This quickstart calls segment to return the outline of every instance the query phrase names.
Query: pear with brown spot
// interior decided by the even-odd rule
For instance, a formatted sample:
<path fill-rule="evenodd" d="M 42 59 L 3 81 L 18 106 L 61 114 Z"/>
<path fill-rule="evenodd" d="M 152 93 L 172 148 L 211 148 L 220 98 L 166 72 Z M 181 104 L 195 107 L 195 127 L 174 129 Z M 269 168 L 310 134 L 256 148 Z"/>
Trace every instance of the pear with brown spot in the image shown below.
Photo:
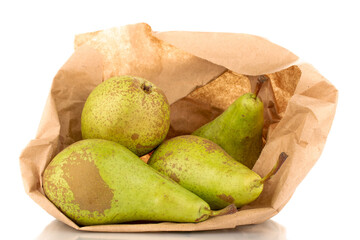
<path fill-rule="evenodd" d="M 163 91 L 147 80 L 139 77 L 127 76 L 120 76 L 111 78 L 98 85 L 91 93 L 86 101 L 82 112 L 81 121 L 81 128 L 83 139 L 103 139 L 117 142 L 128 148 L 137 155 L 141 156 L 150 152 L 164 140 L 170 127 L 170 113 L 168 101 Z"/>
<path fill-rule="evenodd" d="M 48 199 L 69 218 L 79 225 L 113 224 L 140 220 L 149 221 L 196 222 L 203 221 L 212 216 L 235 212 L 237 208 L 233 205 L 218 211 L 212 211 L 207 203 L 199 197 L 158 172 L 149 166 L 128 149 L 117 143 L 99 139 L 87 139 L 74 143 L 56 155 L 47 167 L 43 175 L 43 188 Z"/>
<path fill-rule="evenodd" d="M 186 135 L 173 138 L 164 142 L 154 151 L 149 160 L 148 164 L 161 173 L 165 174 L 185 188 L 191 191 L 206 201 L 212 209 L 218 209 L 223 208 L 231 204 L 235 204 L 237 208 L 256 200 L 263 190 L 264 182 L 275 174 L 287 157 L 285 153 L 281 154 L 275 167 L 270 171 L 268 175 L 262 178 L 256 173 L 244 165 L 235 160 L 219 146 L 210 140 L 196 136 L 190 135 Z"/>

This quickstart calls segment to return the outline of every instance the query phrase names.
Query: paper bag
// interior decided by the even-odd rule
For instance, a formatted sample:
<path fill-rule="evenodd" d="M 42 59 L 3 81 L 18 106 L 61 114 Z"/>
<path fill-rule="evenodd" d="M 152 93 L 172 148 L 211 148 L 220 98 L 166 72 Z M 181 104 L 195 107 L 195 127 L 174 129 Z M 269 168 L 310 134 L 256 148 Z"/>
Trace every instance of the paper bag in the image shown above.
<path fill-rule="evenodd" d="M 53 81 L 36 137 L 30 141 L 20 156 L 20 164 L 25 190 L 30 197 L 51 215 L 73 228 L 86 231 L 123 232 L 184 231 L 195 231 L 233 228 L 238 225 L 254 224 L 262 222 L 277 214 L 289 200 L 296 188 L 319 158 L 322 151 L 334 117 L 338 94 L 336 88 L 309 64 L 300 62 L 297 56 L 285 49 L 263 38 L 247 34 L 194 32 L 153 32 L 147 24 L 142 23 L 108 29 L 101 31 L 77 35 L 75 39 L 75 52 L 57 73 Z M 167 222 L 140 224 L 128 223 L 80 227 L 60 212 L 45 196 L 42 187 L 42 175 L 47 165 L 56 154 L 67 146 L 81 139 L 80 117 L 83 106 L 89 93 L 99 84 L 110 77 L 123 74 L 134 75 L 148 79 L 164 91 L 171 105 L 171 125 L 168 138 L 189 133 L 218 116 L 237 98 L 242 94 L 253 90 L 258 75 L 266 74 L 270 79 L 258 94 L 264 103 L 265 122 L 264 135 L 264 148 L 253 170 L 263 177 L 272 168 L 281 152 L 285 152 L 290 156 L 276 175 L 265 184 L 263 192 L 255 202 L 241 208 L 236 214 L 214 217 L 199 223 L 175 223 Z"/>

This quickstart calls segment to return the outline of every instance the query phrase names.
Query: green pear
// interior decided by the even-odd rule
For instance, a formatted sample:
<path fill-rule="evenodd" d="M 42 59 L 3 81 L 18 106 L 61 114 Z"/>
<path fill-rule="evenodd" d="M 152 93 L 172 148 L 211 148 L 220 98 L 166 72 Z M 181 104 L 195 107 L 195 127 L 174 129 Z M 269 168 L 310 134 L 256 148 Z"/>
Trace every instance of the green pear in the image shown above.
<path fill-rule="evenodd" d="M 237 209 L 233 206 L 217 211 L 212 211 L 207 203 L 199 197 L 158 172 L 149 166 L 128 149 L 117 143 L 100 139 L 89 139 L 79 141 L 67 147 L 54 158 L 47 167 L 43 175 L 43 189 L 48 199 L 68 217 L 76 223 L 80 225 L 111 224 L 140 220 L 151 221 L 196 222 L 205 220 L 209 217 L 233 212 Z"/>
<path fill-rule="evenodd" d="M 168 176 L 185 188 L 191 191 L 206 201 L 212 209 L 220 209 L 234 203 L 238 208 L 255 200 L 262 192 L 264 182 L 274 175 L 286 158 L 286 154 L 282 153 L 277 164 L 268 175 L 262 178 L 256 173 L 244 165 L 235 160 L 218 145 L 207 139 L 191 135 L 185 135 L 170 139 L 162 143 L 152 154 L 148 162 L 149 165 L 158 171 Z"/>
<path fill-rule="evenodd" d="M 259 80 L 257 87 L 256 94 L 248 93 L 241 96 L 236 100 L 220 115 L 212 121 L 195 130 L 192 134 L 198 136 L 211 140 L 220 146 L 231 156 L 236 160 L 250 168 L 252 168 L 259 157 L 263 146 L 262 138 L 262 134 L 264 123 L 264 109 L 262 101 L 257 96 L 263 82 L 267 80 L 267 76 L 262 76 Z"/>
<path fill-rule="evenodd" d="M 158 88 L 152 83 L 142 78 L 130 76 L 120 76 L 111 78 L 98 85 L 90 94 L 86 101 L 82 112 L 81 121 L 81 128 L 83 139 L 103 139 L 117 142 L 126 147 L 137 155 L 140 156 L 150 152 L 164 140 L 170 127 L 170 113 L 168 101 L 162 90 Z"/>

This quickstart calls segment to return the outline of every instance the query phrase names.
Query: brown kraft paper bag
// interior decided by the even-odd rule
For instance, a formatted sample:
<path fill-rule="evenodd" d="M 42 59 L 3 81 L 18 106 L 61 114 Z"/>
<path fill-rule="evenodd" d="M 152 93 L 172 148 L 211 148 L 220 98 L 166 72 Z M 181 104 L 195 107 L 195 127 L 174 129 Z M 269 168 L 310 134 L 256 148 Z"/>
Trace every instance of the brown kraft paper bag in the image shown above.
<path fill-rule="evenodd" d="M 297 56 L 285 49 L 258 36 L 234 33 L 188 32 L 153 32 L 148 24 L 140 23 L 77 35 L 75 39 L 75 51 L 54 77 L 50 91 L 35 139 L 31 140 L 21 154 L 20 164 L 25 191 L 34 201 L 55 218 L 76 229 L 87 231 L 119 232 L 194 231 L 234 228 L 239 225 L 254 224 L 264 222 L 279 212 L 289 200 L 297 187 L 319 158 L 322 151 L 334 117 L 337 103 L 338 93 L 335 87 L 308 63 L 301 62 Z M 264 140 L 265 144 L 261 154 L 253 169 L 262 177 L 272 168 L 281 152 L 286 152 L 289 157 L 276 175 L 266 183 L 260 197 L 252 203 L 243 207 L 235 214 L 214 217 L 199 223 L 175 223 L 167 222 L 142 224 L 128 223 L 80 227 L 59 211 L 45 196 L 42 187 L 42 173 L 53 157 L 67 146 L 81 139 L 80 117 L 83 106 L 89 93 L 100 83 L 110 77 L 123 74 L 134 75 L 148 79 L 164 91 L 171 105 L 171 125 L 168 138 L 189 133 L 218 116 L 239 96 L 254 89 L 258 75 L 266 74 L 270 80 L 264 84 L 259 94 L 264 103 L 265 119 Z M 146 161 L 147 156 L 141 158 Z"/>

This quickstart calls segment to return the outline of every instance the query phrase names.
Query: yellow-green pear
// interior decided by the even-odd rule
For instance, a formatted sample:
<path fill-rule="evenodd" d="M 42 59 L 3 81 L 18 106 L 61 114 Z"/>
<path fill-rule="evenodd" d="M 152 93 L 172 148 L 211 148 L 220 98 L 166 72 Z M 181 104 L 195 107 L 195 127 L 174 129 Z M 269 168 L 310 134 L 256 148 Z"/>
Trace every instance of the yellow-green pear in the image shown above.
<path fill-rule="evenodd" d="M 266 76 L 262 76 L 259 80 L 257 87 L 256 93 L 247 93 L 241 96 L 236 100 L 220 115 L 212 121 L 204 125 L 191 134 L 208 139 L 214 142 L 224 149 L 226 152 L 236 160 L 250 168 L 252 168 L 259 157 L 263 146 L 262 134 L 264 123 L 264 108 L 262 102 L 257 95 L 262 83 L 267 80 Z"/>
<path fill-rule="evenodd" d="M 275 174 L 287 157 L 286 153 L 282 153 L 277 164 L 269 174 L 263 178 L 249 168 L 235 160 L 218 145 L 207 139 L 191 135 L 185 135 L 170 139 L 162 143 L 152 154 L 148 162 L 149 165 L 158 171 L 168 176 L 185 188 L 191 191 L 206 201 L 212 209 L 218 209 L 223 208 L 231 204 L 235 204 L 238 208 L 251 202 L 258 198 L 263 189 L 264 182 Z"/>
<path fill-rule="evenodd" d="M 117 143 L 110 141 L 98 139 L 87 139 L 72 144 L 56 155 L 47 167 L 43 175 L 43 189 L 48 199 L 69 218 L 79 225 L 113 224 L 140 220 L 151 221 L 196 222 L 205 220 L 209 217 L 236 211 L 234 205 L 219 211 L 212 211 L 207 203 L 199 197 L 158 172 L 149 166 L 128 149 Z"/>
<path fill-rule="evenodd" d="M 170 126 L 170 113 L 168 101 L 163 91 L 147 80 L 139 77 L 127 76 L 120 76 L 118 77 L 113 77 L 100 84 L 91 92 L 86 101 L 82 112 L 81 121 L 81 128 L 83 139 L 89 139 L 93 138 L 109 140 L 117 142 L 128 148 L 137 155 L 141 156 L 151 151 L 165 139 Z"/>

